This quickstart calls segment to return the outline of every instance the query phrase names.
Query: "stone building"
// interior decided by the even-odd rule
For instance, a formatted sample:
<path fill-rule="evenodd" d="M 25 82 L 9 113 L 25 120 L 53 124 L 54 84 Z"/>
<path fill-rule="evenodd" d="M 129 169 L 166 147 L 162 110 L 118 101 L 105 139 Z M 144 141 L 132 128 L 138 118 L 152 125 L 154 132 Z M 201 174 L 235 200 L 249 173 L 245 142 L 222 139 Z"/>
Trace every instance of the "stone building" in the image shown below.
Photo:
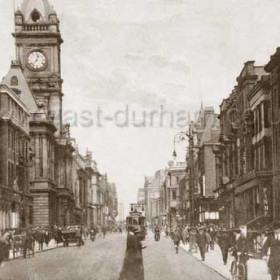
<path fill-rule="evenodd" d="M 71 222 L 77 225 L 83 224 L 88 226 L 87 215 L 87 207 L 88 189 L 88 185 L 89 181 L 88 179 L 89 175 L 86 169 L 86 158 L 79 153 L 79 148 L 73 143 L 75 150 L 73 154 L 72 175 L 72 183 L 74 198 L 73 221 Z"/>
<path fill-rule="evenodd" d="M 33 197 L 33 222 L 35 226 L 53 226 L 54 224 L 65 225 L 69 224 L 73 222 L 74 196 L 72 189 L 72 168 L 74 147 L 71 144 L 69 126 L 62 124 L 62 98 L 61 57 L 61 45 L 63 41 L 61 37 L 59 26 L 59 21 L 55 12 L 47 0 L 34 1 L 28 0 L 24 0 L 20 9 L 15 12 L 15 30 L 13 34 L 15 39 L 17 67 L 13 66 L 8 74 L 7 80 L 16 70 L 17 74 L 16 77 L 21 81 L 23 76 L 25 81 L 21 82 L 18 87 L 22 92 L 26 91 L 30 91 L 40 109 L 31 115 L 30 122 L 31 149 L 34 156 L 30 172 L 30 177 L 31 193 Z M 29 103 L 25 103 L 28 108 L 36 105 Z"/>
<path fill-rule="evenodd" d="M 56 216 L 55 181 L 55 161 L 54 157 L 55 153 L 55 140 L 54 133 L 56 129 L 53 123 L 53 119 L 49 116 L 47 110 L 41 103 L 36 101 L 36 98 L 30 89 L 24 75 L 21 61 L 17 60 L 12 62 L 11 68 L 6 76 L 4 77 L 3 82 L 18 92 L 20 97 L 30 112 L 29 127 L 29 133 L 31 137 L 30 147 L 32 158 L 31 158 L 29 174 L 30 184 L 30 191 L 33 197 L 33 224 L 38 225 L 49 225 L 49 223 L 55 223 Z"/>
<path fill-rule="evenodd" d="M 118 203 L 118 220 L 121 225 L 125 220 L 124 204 L 125 203 Z"/>
<path fill-rule="evenodd" d="M 220 126 L 218 118 L 218 114 L 215 114 L 214 108 L 210 107 L 201 108 L 198 120 L 193 124 L 194 128 L 194 134 L 196 134 L 196 145 L 197 154 L 194 159 L 194 164 L 197 168 L 195 170 L 198 174 L 194 174 L 197 182 L 197 191 L 195 194 L 195 205 L 196 213 L 195 218 L 196 222 L 205 223 L 217 223 L 219 219 L 218 209 L 218 205 L 216 202 L 214 190 L 216 189 L 216 185 L 218 178 L 217 176 L 215 148 L 219 146 Z"/>
<path fill-rule="evenodd" d="M 87 223 L 86 221 L 87 226 L 91 228 L 92 226 L 97 225 L 98 215 L 97 210 L 99 206 L 97 203 L 97 199 L 98 191 L 97 191 L 100 187 L 100 177 L 101 175 L 98 170 L 96 161 L 94 161 L 92 156 L 92 152 L 91 152 L 87 150 L 86 153 L 85 160 L 86 162 L 85 169 L 87 173 L 87 200 L 86 215 Z"/>
<path fill-rule="evenodd" d="M 105 198 L 105 204 L 108 209 L 107 216 L 106 221 L 107 219 L 107 224 L 112 227 L 116 225 L 116 218 L 118 214 L 118 203 L 116 187 L 114 183 L 109 183 L 107 186 L 107 188 Z"/>
<path fill-rule="evenodd" d="M 266 73 L 263 66 L 255 66 L 253 61 L 248 61 L 245 65 L 237 79 L 237 85 L 229 97 L 222 102 L 220 115 L 221 127 L 221 135 L 220 139 L 221 143 L 219 154 L 219 161 L 221 181 L 217 191 L 220 202 L 220 211 L 222 223 L 228 226 L 234 226 L 245 225 L 250 229 L 260 229 L 267 225 L 271 220 L 271 211 L 268 206 L 271 200 L 271 190 L 272 168 L 270 157 L 271 157 L 271 137 L 269 121 L 269 97 L 268 93 Z"/>
<path fill-rule="evenodd" d="M 3 91 L 3 107 L 0 103 L 1 127 L 3 131 L 1 141 L 5 141 L 1 148 L 8 146 L 8 150 L 3 150 L 3 158 L 1 152 L 0 167 L 1 171 L 4 175 L 0 178 L 1 195 L 0 214 L 0 227 L 22 226 L 27 225 L 50 227 L 57 225 L 64 226 L 80 223 L 90 226 L 94 224 L 104 225 L 104 198 L 106 189 L 101 186 L 101 176 L 98 172 L 96 162 L 92 160 L 92 155 L 88 151 L 85 157 L 80 154 L 73 143 L 70 134 L 70 126 L 62 122 L 63 102 L 61 67 L 61 45 L 63 41 L 61 36 L 58 17 L 48 0 L 23 0 L 21 6 L 14 14 L 15 29 L 13 34 L 16 50 L 16 57 L 1 84 Z M 111 200 L 116 215 L 117 212 L 117 192 L 112 185 Z M 10 198 L 14 191 L 14 200 Z M 5 112 L 8 107 L 11 113 Z M 20 120 L 16 114 L 20 114 Z M 24 120 L 25 124 L 19 123 Z"/>
<path fill-rule="evenodd" d="M 159 199 L 160 197 L 160 192 L 161 186 L 164 182 L 166 173 L 165 170 L 158 170 L 155 174 L 154 176 L 149 177 L 145 177 L 144 187 L 145 197 L 146 213 L 146 217 L 147 221 L 151 224 L 155 224 L 159 223 L 159 218 L 161 217 L 153 215 L 153 213 L 160 213 L 153 210 L 153 206 L 157 206 L 153 202 L 154 199 Z"/>
<path fill-rule="evenodd" d="M 137 197 L 137 201 L 140 205 L 141 204 L 145 203 L 145 192 L 144 188 L 139 188 L 138 191 Z"/>
<path fill-rule="evenodd" d="M 187 165 L 186 162 L 175 162 L 171 164 L 170 165 L 167 171 L 166 182 L 165 186 L 166 188 L 165 192 L 167 197 L 166 199 L 167 201 L 167 222 L 170 228 L 174 228 L 178 223 L 182 223 L 183 222 L 183 218 L 180 214 L 180 183 L 185 177 Z"/>
<path fill-rule="evenodd" d="M 265 69 L 269 74 L 268 84 L 266 84 L 266 91 L 268 86 L 270 101 L 271 123 L 271 127 L 269 127 L 272 142 L 272 150 L 268 156 L 272 159 L 273 168 L 272 169 L 272 173 L 273 177 L 272 182 L 272 203 L 267 202 L 270 206 L 272 204 L 273 209 L 272 210 L 273 219 L 278 220 L 280 219 L 280 79 L 279 74 L 280 64 L 279 60 L 280 56 L 280 48 L 278 47 L 275 53 L 271 57 L 269 61 L 265 67 Z M 269 126 L 269 122 L 265 125 Z M 270 207 L 268 210 L 270 214 Z"/>
<path fill-rule="evenodd" d="M 190 170 L 186 169 L 185 176 L 180 180 L 179 187 L 179 214 L 182 218 L 182 223 L 183 225 L 190 224 L 191 221 L 190 216 L 191 212 L 190 214 L 190 180 L 189 171 Z"/>
<path fill-rule="evenodd" d="M 26 227 L 33 224 L 33 199 L 30 194 L 29 181 L 29 177 L 30 149 L 29 123 L 30 117 L 30 113 L 23 101 L 29 98 L 32 99 L 28 92 L 21 92 L 15 87 L 18 86 L 19 82 L 16 76 L 12 76 L 8 82 L 11 87 L 7 86 L 3 80 L 0 86 L 0 171 L 0 231 L 5 229 L 12 228 Z"/>

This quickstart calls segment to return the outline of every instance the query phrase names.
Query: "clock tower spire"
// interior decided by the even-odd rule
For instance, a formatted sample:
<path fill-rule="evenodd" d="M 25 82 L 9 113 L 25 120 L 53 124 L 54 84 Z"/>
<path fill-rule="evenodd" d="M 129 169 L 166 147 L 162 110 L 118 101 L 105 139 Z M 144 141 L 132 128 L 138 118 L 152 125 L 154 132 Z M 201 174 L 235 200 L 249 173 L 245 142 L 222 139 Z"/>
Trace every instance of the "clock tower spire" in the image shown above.
<path fill-rule="evenodd" d="M 23 0 L 21 8 L 15 12 L 15 31 L 13 35 L 15 39 L 16 51 L 16 58 L 23 70 L 24 75 L 39 105 L 44 106 L 49 115 L 54 119 L 54 123 L 57 129 L 56 135 L 59 136 L 62 132 L 62 85 L 63 81 L 61 77 L 61 45 L 63 41 L 61 37 L 59 26 L 59 20 L 55 11 L 48 0 Z"/>

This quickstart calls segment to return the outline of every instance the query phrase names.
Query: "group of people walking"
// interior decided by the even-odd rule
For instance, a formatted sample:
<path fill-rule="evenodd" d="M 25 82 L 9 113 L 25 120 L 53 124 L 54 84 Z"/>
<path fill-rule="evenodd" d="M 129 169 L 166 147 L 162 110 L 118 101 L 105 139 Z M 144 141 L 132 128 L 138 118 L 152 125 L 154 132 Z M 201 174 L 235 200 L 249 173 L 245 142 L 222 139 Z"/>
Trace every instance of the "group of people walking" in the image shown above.
<path fill-rule="evenodd" d="M 202 260 L 204 262 L 208 251 L 215 249 L 215 246 L 219 246 L 221 253 L 221 259 L 224 265 L 227 265 L 228 261 L 228 257 L 231 253 L 235 260 L 243 265 L 245 272 L 244 280 L 247 280 L 248 274 L 247 263 L 252 250 L 252 240 L 248 238 L 246 232 L 239 228 L 228 229 L 224 227 L 219 228 L 219 227 L 213 225 L 205 226 L 200 225 L 196 227 L 192 227 L 188 226 L 182 227 L 179 226 L 170 231 L 166 226 L 164 230 L 166 237 L 170 236 L 173 241 L 176 255 L 179 251 L 179 246 L 181 242 L 189 245 L 189 252 L 196 252 L 198 249 Z M 253 241 L 253 245 L 259 246 L 259 256 L 268 261 L 267 264 L 272 280 L 280 280 L 280 222 L 274 222 L 272 229 L 261 232 Z M 154 229 L 155 237 L 158 233 L 159 229 L 157 225 Z M 231 270 L 234 268 L 231 265 Z"/>

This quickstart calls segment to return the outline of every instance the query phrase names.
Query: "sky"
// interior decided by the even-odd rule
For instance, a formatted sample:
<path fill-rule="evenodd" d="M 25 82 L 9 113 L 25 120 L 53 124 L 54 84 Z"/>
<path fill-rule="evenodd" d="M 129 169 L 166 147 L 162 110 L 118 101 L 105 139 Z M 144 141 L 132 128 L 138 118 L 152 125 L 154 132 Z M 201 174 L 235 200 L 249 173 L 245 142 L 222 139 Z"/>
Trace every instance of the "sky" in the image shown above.
<path fill-rule="evenodd" d="M 265 65 L 280 43 L 280 1 L 240 0 L 114 0 L 50 0 L 58 14 L 61 24 L 61 31 L 64 42 L 62 46 L 62 70 L 64 99 L 63 104 L 65 122 L 69 122 L 72 126 L 71 135 L 76 138 L 80 150 L 83 154 L 87 148 L 91 150 L 101 172 L 107 172 L 109 181 L 116 183 L 120 201 L 126 204 L 136 201 L 138 188 L 144 186 L 144 176 L 151 176 L 159 169 L 165 168 L 172 157 L 175 133 L 186 130 L 189 119 L 194 119 L 203 101 L 204 106 L 213 106 L 219 113 L 219 106 L 224 98 L 228 97 L 245 62 L 251 60 L 256 61 L 256 65 Z M 14 56 L 14 43 L 11 33 L 13 29 L 13 0 L 0 0 L 0 75 L 5 75 Z M 179 161 L 184 159 L 187 143 L 175 143 Z M 19 4 L 21 0 L 14 0 Z"/>

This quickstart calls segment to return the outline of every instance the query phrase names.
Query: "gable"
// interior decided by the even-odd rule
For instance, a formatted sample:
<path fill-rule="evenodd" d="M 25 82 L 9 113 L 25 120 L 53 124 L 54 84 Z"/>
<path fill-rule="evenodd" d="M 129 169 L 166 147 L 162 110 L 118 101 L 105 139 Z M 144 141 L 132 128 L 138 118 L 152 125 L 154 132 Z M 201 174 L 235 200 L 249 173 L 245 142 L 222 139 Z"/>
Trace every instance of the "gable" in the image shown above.
<path fill-rule="evenodd" d="M 25 104 L 28 109 L 30 113 L 34 113 L 38 112 L 38 107 L 36 103 L 35 99 L 28 85 L 21 69 L 20 66 L 18 66 L 12 65 L 7 75 L 3 78 L 2 83 L 6 85 L 10 88 L 19 93 L 18 96 L 21 101 Z"/>

